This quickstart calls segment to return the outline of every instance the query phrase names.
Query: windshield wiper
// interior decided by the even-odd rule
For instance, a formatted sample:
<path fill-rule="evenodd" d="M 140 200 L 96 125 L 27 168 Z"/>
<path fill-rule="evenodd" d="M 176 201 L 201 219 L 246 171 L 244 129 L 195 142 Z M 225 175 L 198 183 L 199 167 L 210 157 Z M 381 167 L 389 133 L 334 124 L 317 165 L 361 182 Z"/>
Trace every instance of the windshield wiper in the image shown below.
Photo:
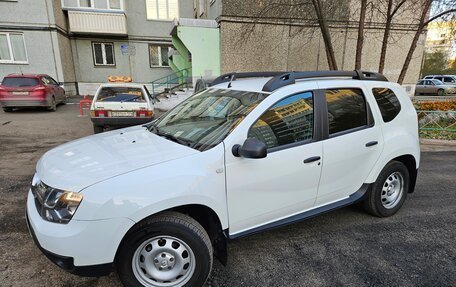
<path fill-rule="evenodd" d="M 149 130 L 151 130 L 156 134 L 167 139 L 183 145 L 190 147 L 193 145 L 193 142 L 189 140 L 186 140 L 182 139 L 170 134 L 162 132 L 157 126 L 153 125 L 151 125 Z"/>

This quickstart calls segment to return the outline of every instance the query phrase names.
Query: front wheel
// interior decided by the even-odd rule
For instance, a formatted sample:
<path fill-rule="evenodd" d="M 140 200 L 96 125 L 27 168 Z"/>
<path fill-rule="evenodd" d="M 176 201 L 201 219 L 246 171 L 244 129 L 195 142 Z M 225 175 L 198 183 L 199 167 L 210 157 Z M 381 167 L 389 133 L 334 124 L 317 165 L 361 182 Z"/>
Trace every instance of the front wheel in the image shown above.
<path fill-rule="evenodd" d="M 4 107 L 2 108 L 4 112 L 12 112 L 13 110 L 13 108 L 9 107 Z"/>
<path fill-rule="evenodd" d="M 48 108 L 49 111 L 55 112 L 57 109 L 57 103 L 55 99 L 55 97 L 52 97 L 51 103 L 49 107 Z"/>
<path fill-rule="evenodd" d="M 202 226 L 193 218 L 177 212 L 165 212 L 145 220 L 130 231 L 120 246 L 116 260 L 116 265 L 119 276 L 125 286 L 150 286 L 154 287 L 177 286 L 202 286 L 208 278 L 212 267 L 213 255 L 211 242 L 208 235 Z"/>
<path fill-rule="evenodd" d="M 445 94 L 443 89 L 439 89 L 437 93 L 437 95 L 441 97 L 445 95 L 443 94 Z"/>
<path fill-rule="evenodd" d="M 406 167 L 403 163 L 396 161 L 390 161 L 381 172 L 364 202 L 364 205 L 367 211 L 372 214 L 379 217 L 386 217 L 394 215 L 399 210 L 403 204 L 407 195 L 410 181 L 408 169 Z"/>

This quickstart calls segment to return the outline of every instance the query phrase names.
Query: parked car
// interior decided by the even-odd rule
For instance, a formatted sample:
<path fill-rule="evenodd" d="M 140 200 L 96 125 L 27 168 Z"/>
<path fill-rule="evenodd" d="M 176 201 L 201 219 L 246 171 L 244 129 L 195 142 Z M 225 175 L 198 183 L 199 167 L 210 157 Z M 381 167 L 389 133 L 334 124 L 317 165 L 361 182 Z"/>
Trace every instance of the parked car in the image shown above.
<path fill-rule="evenodd" d="M 423 78 L 424 79 L 428 80 L 430 79 L 434 79 L 438 80 L 447 85 L 456 85 L 456 75 L 428 75 Z"/>
<path fill-rule="evenodd" d="M 66 103 L 66 98 L 65 91 L 51 76 L 44 74 L 12 74 L 5 77 L 4 78 L 0 86 L 0 104 L 5 112 L 11 112 L 14 108 L 27 107 L 45 107 L 52 111 L 56 111 L 58 103 Z"/>
<path fill-rule="evenodd" d="M 30 232 L 36 243 L 48 258 L 62 268 L 72 273 L 85 276 L 99 276 L 109 274 L 115 264 L 120 278 L 125 286 L 202 286 L 209 275 L 214 256 L 226 265 L 228 239 L 235 239 L 292 223 L 360 201 L 370 213 L 379 217 L 392 216 L 402 207 L 408 193 L 413 192 L 420 160 L 417 114 L 404 89 L 396 83 L 389 82 L 380 74 L 356 71 L 321 71 L 323 72 L 235 73 L 224 75 L 214 80 L 211 86 L 189 98 L 151 123 L 86 137 L 50 150 L 39 160 L 27 199 L 27 220 Z"/>
<path fill-rule="evenodd" d="M 94 132 L 97 133 L 103 132 L 105 127 L 123 127 L 142 124 L 149 122 L 153 119 L 154 100 L 144 85 L 132 83 L 109 83 L 100 85 L 93 99 L 91 107 L 91 119 L 93 123 Z"/>
<path fill-rule="evenodd" d="M 422 80 L 418 81 L 418 82 L 415 89 L 415 96 L 418 95 L 432 95 L 443 96 L 449 94 L 456 94 L 456 86 L 451 85 L 447 85 L 440 81 L 441 80 L 432 79 L 430 80 Z"/>

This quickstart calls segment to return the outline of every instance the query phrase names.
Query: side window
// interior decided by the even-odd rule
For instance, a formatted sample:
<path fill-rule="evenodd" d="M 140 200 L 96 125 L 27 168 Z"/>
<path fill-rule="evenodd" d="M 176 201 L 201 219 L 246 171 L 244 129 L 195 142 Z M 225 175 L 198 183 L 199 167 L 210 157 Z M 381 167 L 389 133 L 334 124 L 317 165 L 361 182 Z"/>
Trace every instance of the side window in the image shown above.
<path fill-rule="evenodd" d="M 52 86 L 53 85 L 58 85 L 58 84 L 54 79 L 49 76 L 47 77 L 46 77 Z"/>
<path fill-rule="evenodd" d="M 286 98 L 277 103 L 267 111 L 254 123 L 249 132 L 248 137 L 254 137 L 267 144 L 268 148 L 272 148 L 285 145 L 312 139 L 313 133 L 313 96 L 312 92 L 304 92 L 306 93 L 297 94 Z"/>
<path fill-rule="evenodd" d="M 401 109 L 400 103 L 397 97 L 392 90 L 385 88 L 375 88 L 372 90 L 377 103 L 381 112 L 382 117 L 384 122 L 388 122 L 394 119 L 399 113 Z"/>
<path fill-rule="evenodd" d="M 51 84 L 48 78 L 46 77 L 42 77 L 41 80 L 44 85 L 50 85 Z"/>
<path fill-rule="evenodd" d="M 365 126 L 368 124 L 366 103 L 362 91 L 358 89 L 333 89 L 325 91 L 326 100 L 328 109 L 328 113 L 329 135 Z"/>
<path fill-rule="evenodd" d="M 456 82 L 455 79 L 454 79 L 450 77 L 445 77 L 444 80 L 445 83 L 455 83 Z"/>

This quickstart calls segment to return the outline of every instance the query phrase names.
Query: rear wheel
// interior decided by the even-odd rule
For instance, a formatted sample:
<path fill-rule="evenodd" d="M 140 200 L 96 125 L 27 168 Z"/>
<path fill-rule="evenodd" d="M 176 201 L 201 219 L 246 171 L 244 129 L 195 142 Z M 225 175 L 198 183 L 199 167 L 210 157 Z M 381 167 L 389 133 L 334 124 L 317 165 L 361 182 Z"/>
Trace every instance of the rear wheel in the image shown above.
<path fill-rule="evenodd" d="M 125 286 L 150 286 L 154 287 L 177 286 L 202 286 L 208 277 L 212 267 L 212 247 L 209 237 L 203 227 L 194 219 L 186 215 L 175 212 L 165 212 L 145 220 L 132 230 L 123 241 L 119 249 L 116 259 L 116 265 L 119 276 Z"/>
<path fill-rule="evenodd" d="M 95 134 L 102 133 L 104 131 L 104 127 L 103 126 L 93 125 L 94 132 Z"/>
<path fill-rule="evenodd" d="M 392 161 L 386 165 L 378 177 L 371 190 L 364 202 L 364 205 L 367 211 L 372 214 L 379 217 L 386 217 L 394 215 L 402 206 L 408 193 L 409 181 L 409 171 L 403 163 L 396 161 Z"/>
<path fill-rule="evenodd" d="M 445 94 L 443 89 L 439 89 L 437 93 L 438 96 L 444 96 L 444 94 Z"/>
<path fill-rule="evenodd" d="M 2 108 L 4 112 L 12 112 L 13 110 L 13 108 L 11 107 L 4 107 Z"/>

